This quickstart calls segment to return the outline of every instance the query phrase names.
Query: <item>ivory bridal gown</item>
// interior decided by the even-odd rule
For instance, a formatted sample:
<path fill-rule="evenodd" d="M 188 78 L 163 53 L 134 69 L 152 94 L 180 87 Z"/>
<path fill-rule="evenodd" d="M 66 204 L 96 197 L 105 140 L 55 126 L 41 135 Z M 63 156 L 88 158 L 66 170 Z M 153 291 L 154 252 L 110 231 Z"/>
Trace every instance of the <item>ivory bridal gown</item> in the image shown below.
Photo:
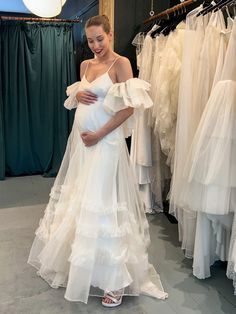
<path fill-rule="evenodd" d="M 52 288 L 66 287 L 65 298 L 71 301 L 81 301 L 87 303 L 89 295 L 98 296 L 103 296 L 105 291 L 115 291 L 123 288 L 124 295 L 138 295 L 142 293 L 164 300 L 167 296 L 163 289 L 159 276 L 148 261 L 147 248 L 150 240 L 149 236 L 148 225 L 135 181 L 124 137 L 130 134 L 133 122 L 136 116 L 153 104 L 147 92 L 150 87 L 148 83 L 137 78 L 133 78 L 121 83 L 113 83 L 109 75 L 110 67 L 107 72 L 90 82 L 83 76 L 82 80 L 68 87 L 67 92 L 68 97 L 64 105 L 68 110 L 77 107 L 73 127 L 69 137 L 65 154 L 60 169 L 50 193 L 50 198 L 43 217 L 39 224 L 29 257 L 28 262 L 38 270 L 38 275 L 48 282 Z M 117 111 L 127 108 L 128 105 L 134 108 L 134 114 L 122 125 L 107 135 L 94 146 L 86 147 L 81 139 L 80 133 L 84 131 L 90 131 L 94 132 L 103 126 Z M 75 95 L 80 90 L 89 90 L 98 96 L 97 101 L 91 105 L 78 104 Z"/>

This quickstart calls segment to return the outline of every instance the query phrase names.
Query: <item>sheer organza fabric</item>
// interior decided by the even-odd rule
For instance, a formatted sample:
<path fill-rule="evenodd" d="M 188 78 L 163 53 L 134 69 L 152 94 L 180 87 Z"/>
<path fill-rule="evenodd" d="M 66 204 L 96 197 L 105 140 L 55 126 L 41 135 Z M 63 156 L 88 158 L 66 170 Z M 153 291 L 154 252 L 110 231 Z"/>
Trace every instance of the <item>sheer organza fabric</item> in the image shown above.
<path fill-rule="evenodd" d="M 149 84 L 137 79 L 131 79 L 125 83 L 113 84 L 107 72 L 92 82 L 88 82 L 84 76 L 82 81 L 68 88 L 67 92 L 69 96 L 65 103 L 68 110 L 77 106 L 74 123 L 61 166 L 50 195 L 50 199 L 36 234 L 31 250 L 28 262 L 38 269 L 38 274 L 50 284 L 53 288 L 66 287 L 65 298 L 71 301 L 81 301 L 87 303 L 89 295 L 103 296 L 105 291 L 113 291 L 124 288 L 124 295 L 139 295 L 141 292 L 164 300 L 167 296 L 163 289 L 159 276 L 148 261 L 147 249 L 149 241 L 148 225 L 135 181 L 126 146 L 123 126 L 117 128 L 92 147 L 85 147 L 80 136 L 81 131 L 95 131 L 106 123 L 116 111 L 132 106 L 138 111 L 152 105 L 147 92 Z M 98 95 L 98 101 L 92 105 L 87 106 L 77 102 L 75 98 L 76 91 L 87 89 Z"/>
<path fill-rule="evenodd" d="M 224 61 L 221 79 L 215 86 L 207 103 L 198 128 L 195 135 L 188 158 L 188 161 L 185 167 L 185 175 L 188 179 L 188 183 L 183 191 L 182 196 L 183 202 L 195 210 L 213 214 L 223 215 L 236 210 L 236 162 L 236 144 L 236 110 L 235 106 L 236 102 L 236 64 L 233 57 L 236 46 L 236 24 L 234 23 Z"/>

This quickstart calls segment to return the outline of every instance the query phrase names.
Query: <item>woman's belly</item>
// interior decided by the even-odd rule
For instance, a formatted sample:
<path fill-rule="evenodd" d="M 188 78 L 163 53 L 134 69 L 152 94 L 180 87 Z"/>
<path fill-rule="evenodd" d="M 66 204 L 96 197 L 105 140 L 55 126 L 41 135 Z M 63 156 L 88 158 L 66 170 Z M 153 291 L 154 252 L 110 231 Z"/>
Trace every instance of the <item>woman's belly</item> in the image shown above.
<path fill-rule="evenodd" d="M 76 110 L 74 124 L 73 128 L 74 127 L 78 128 L 79 133 L 81 133 L 87 131 L 95 132 L 105 125 L 111 118 L 112 116 L 106 112 L 102 105 L 101 101 L 97 101 L 97 102 L 91 105 L 85 105 L 80 103 L 77 108 Z M 118 127 L 111 132 L 109 133 L 103 138 L 103 142 L 105 142 L 109 144 L 115 145 L 119 144 L 120 141 L 123 140 L 123 135 L 122 128 Z"/>
<path fill-rule="evenodd" d="M 88 131 L 92 131 L 94 132 L 98 130 L 99 129 L 110 120 L 111 116 L 104 109 L 101 102 L 97 100 L 97 102 L 91 105 L 86 105 L 79 103 L 75 115 L 75 120 L 79 129 L 80 132 Z"/>

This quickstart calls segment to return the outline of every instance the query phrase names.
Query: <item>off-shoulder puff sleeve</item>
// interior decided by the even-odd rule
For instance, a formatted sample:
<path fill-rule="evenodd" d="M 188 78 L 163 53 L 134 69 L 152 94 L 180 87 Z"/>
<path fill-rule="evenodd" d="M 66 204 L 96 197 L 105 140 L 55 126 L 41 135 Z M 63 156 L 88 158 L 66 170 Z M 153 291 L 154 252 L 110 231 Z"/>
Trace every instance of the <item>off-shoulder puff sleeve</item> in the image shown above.
<path fill-rule="evenodd" d="M 146 110 L 144 109 L 150 108 L 153 104 L 148 92 L 150 88 L 150 84 L 143 80 L 136 78 L 131 78 L 125 82 L 113 84 L 109 90 L 104 100 L 104 107 L 106 111 L 113 115 L 117 112 L 124 109 L 130 107 L 134 108 L 134 114 L 126 120 L 123 124 L 123 128 L 125 137 L 130 136 L 134 127 L 136 118 Z"/>
<path fill-rule="evenodd" d="M 69 110 L 70 110 L 77 107 L 78 103 L 77 98 L 76 100 L 76 95 L 79 90 L 80 84 L 80 82 L 76 82 L 71 85 L 67 87 L 66 92 L 66 93 L 68 97 L 65 101 L 63 106 Z"/>

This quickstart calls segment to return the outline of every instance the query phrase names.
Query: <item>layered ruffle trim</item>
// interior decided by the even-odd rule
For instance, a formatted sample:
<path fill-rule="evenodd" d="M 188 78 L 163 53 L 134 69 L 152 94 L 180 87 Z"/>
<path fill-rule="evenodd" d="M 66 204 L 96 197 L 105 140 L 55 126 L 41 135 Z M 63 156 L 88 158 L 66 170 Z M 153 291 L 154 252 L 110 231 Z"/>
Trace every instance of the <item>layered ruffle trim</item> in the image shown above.
<path fill-rule="evenodd" d="M 232 280 L 233 280 L 234 294 L 236 297 L 236 268 L 234 262 L 229 261 L 228 263 L 227 272 L 227 277 Z"/>
<path fill-rule="evenodd" d="M 117 222 L 113 223 L 113 227 L 97 224 L 97 215 L 94 213 L 94 219 L 88 224 L 86 213 L 85 214 L 86 219 L 81 222 L 78 221 L 72 212 L 67 212 L 65 218 L 57 222 L 57 213 L 54 214 L 55 218 L 50 226 L 50 230 L 44 230 L 43 226 L 50 224 L 43 219 L 44 224 L 42 224 L 36 233 L 36 236 L 29 261 L 29 263 L 38 269 L 38 274 L 48 282 L 54 289 L 63 286 L 68 288 L 65 296 L 68 300 L 77 301 L 81 300 L 80 291 L 83 287 L 77 287 L 76 281 L 86 283 L 87 287 L 98 287 L 103 290 L 109 289 L 112 291 L 129 286 L 134 281 L 137 285 L 143 277 L 143 272 L 148 268 L 147 243 L 147 237 L 143 234 L 140 235 L 139 225 L 132 220 L 128 213 L 122 216 L 121 224 L 116 226 Z M 71 293 L 71 286 L 77 294 Z M 48 231 L 49 239 L 44 238 Z M 93 274 L 91 279 L 89 274 Z M 55 207 L 57 212 L 58 206 Z"/>
<path fill-rule="evenodd" d="M 128 208 L 127 202 L 119 202 L 115 204 L 112 206 L 105 206 L 94 201 L 89 200 L 85 199 L 81 201 L 76 200 L 73 194 L 75 188 L 74 185 L 62 185 L 60 186 L 55 186 L 51 189 L 50 196 L 50 201 L 45 211 L 45 212 L 50 211 L 50 206 L 52 212 L 55 212 L 55 208 L 51 205 L 54 203 L 53 205 L 57 207 L 58 208 L 59 206 L 63 208 L 66 204 L 68 207 L 68 204 L 73 202 L 77 205 L 76 206 L 86 210 L 92 213 L 94 213 L 100 215 L 112 214 L 113 213 L 126 211 L 129 215 L 131 214 Z M 60 199 L 60 202 L 59 200 L 61 193 L 66 193 L 70 194 L 70 197 L 66 196 L 66 201 L 64 201 Z"/>
<path fill-rule="evenodd" d="M 134 108 L 134 114 L 123 123 L 122 125 L 125 137 L 130 136 L 134 127 L 134 122 L 136 117 L 141 114 L 147 109 L 153 106 L 153 103 L 148 93 L 150 89 L 150 84 L 143 80 L 136 78 L 131 78 L 125 82 L 117 83 L 113 84 L 105 97 L 103 105 L 105 109 L 109 114 L 113 115 L 119 111 L 126 109 L 130 107 Z M 77 93 L 80 89 L 80 82 L 75 82 L 75 83 L 67 87 L 66 93 L 68 97 L 64 103 L 64 107 L 70 110 L 77 107 L 78 103 L 76 96 Z"/>
<path fill-rule="evenodd" d="M 138 295 L 142 293 L 160 299 L 166 299 L 169 295 L 163 291 L 159 276 L 154 269 L 148 262 L 147 254 L 139 244 L 131 246 L 129 250 L 125 247 L 121 248 L 119 254 L 110 251 L 105 249 L 93 250 L 88 246 L 81 249 L 80 244 L 81 239 L 77 238 L 72 246 L 72 251 L 69 258 L 63 253 L 64 249 L 61 247 L 62 256 L 55 255 L 53 250 L 51 258 L 47 255 L 46 261 L 43 256 L 36 262 L 32 260 L 27 261 L 39 271 L 36 273 L 49 283 L 51 287 L 55 288 L 62 287 L 66 288 L 65 298 L 71 301 L 82 301 L 87 303 L 88 293 L 89 289 L 86 289 L 86 295 L 84 295 L 84 289 L 93 287 L 101 289 L 101 291 L 92 289 L 90 295 L 102 296 L 105 290 L 114 291 L 124 288 L 124 295 Z M 61 265 L 62 257 L 64 256 L 64 261 Z M 60 264 L 57 263 L 59 257 L 60 257 Z M 80 284 L 82 280 L 83 285 Z M 95 291 L 100 293 L 94 293 Z"/>
<path fill-rule="evenodd" d="M 68 97 L 65 101 L 64 103 L 64 107 L 69 110 L 76 108 L 78 104 L 76 97 L 77 92 L 80 90 L 80 81 L 78 81 L 67 87 L 66 92 L 66 93 Z"/>
<path fill-rule="evenodd" d="M 112 227 L 100 226 L 98 230 L 95 230 L 95 229 L 93 225 L 85 224 L 78 224 L 76 230 L 77 228 L 76 233 L 83 236 L 87 238 L 119 238 L 124 237 L 128 235 L 132 235 L 133 234 L 132 229 L 132 227 L 130 223 L 126 222 L 119 226 Z"/>
<path fill-rule="evenodd" d="M 126 247 L 121 248 L 119 254 L 110 250 L 103 248 L 96 249 L 95 253 L 93 248 L 85 247 L 81 251 L 80 237 L 72 246 L 72 252 L 69 260 L 74 266 L 78 266 L 86 268 L 87 267 L 94 264 L 99 265 L 108 266 L 123 265 L 127 263 L 132 265 L 141 263 L 144 265 L 148 264 L 148 258 L 147 253 L 143 254 L 144 250 L 142 243 L 137 243 L 136 247 L 131 250 Z"/>
<path fill-rule="evenodd" d="M 150 279 L 148 273 L 148 268 L 152 265 L 149 265 L 147 252 L 141 240 L 134 237 L 128 237 L 125 242 L 121 241 L 110 242 L 108 247 L 97 245 L 97 241 L 84 240 L 80 235 L 76 234 L 71 246 L 68 244 L 72 241 L 71 234 L 68 230 L 64 234 L 64 240 L 57 237 L 44 246 L 41 245 L 42 243 L 37 237 L 29 263 L 38 269 L 38 275 L 45 279 L 53 288 L 63 287 L 67 287 L 66 298 L 72 301 L 79 301 L 81 289 L 85 288 L 75 283 L 83 282 L 86 287 L 92 286 L 104 290 L 112 291 L 127 287 L 131 284 L 130 290 L 127 295 L 133 292 L 140 293 Z M 159 298 L 164 299 L 168 296 L 164 292 L 160 282 L 159 283 L 155 288 L 155 295 L 151 288 L 144 289 L 144 293 Z M 154 278 L 159 281 L 159 276 L 154 272 Z M 76 294 L 72 293 L 72 288 Z M 140 283 L 143 283 L 141 288 Z"/>
<path fill-rule="evenodd" d="M 74 233 L 87 238 L 121 238 L 130 235 L 135 237 L 135 234 L 139 234 L 145 246 L 148 246 L 150 241 L 148 229 L 149 227 L 147 220 L 142 221 L 142 227 L 140 230 L 140 224 L 134 214 L 133 211 L 126 202 L 119 202 L 110 206 L 105 206 L 96 202 L 87 199 L 79 200 L 75 197 L 73 197 L 73 186 L 55 186 L 50 193 L 51 198 L 45 210 L 44 216 L 40 221 L 39 226 L 35 233 L 45 244 L 53 234 L 59 230 L 69 230 L 74 227 Z M 71 191 L 71 196 L 65 200 L 59 198 L 60 192 L 63 190 Z M 114 223 L 107 225 L 100 223 L 101 219 L 111 221 Z M 58 232 L 57 236 L 60 237 Z M 118 218 L 119 224 L 117 221 Z"/>
<path fill-rule="evenodd" d="M 130 136 L 134 127 L 134 122 L 137 115 L 141 114 L 147 109 L 153 106 L 153 103 L 148 93 L 150 89 L 150 84 L 143 80 L 136 78 L 131 78 L 125 82 L 117 83 L 111 86 L 104 100 L 104 104 L 103 105 L 106 111 L 112 115 L 113 115 L 119 111 L 126 109 L 130 107 L 134 108 L 134 114 L 123 123 L 122 125 L 124 132 L 125 137 Z"/>
<path fill-rule="evenodd" d="M 125 217 L 129 220 L 133 220 L 133 222 L 124 222 L 118 226 L 119 225 L 109 227 L 105 226 L 100 226 L 97 228 L 91 224 L 81 223 L 76 223 L 75 217 L 71 214 L 71 218 L 66 220 L 61 223 L 65 224 L 62 229 L 65 230 L 68 228 L 72 228 L 71 224 L 76 224 L 75 230 L 76 229 L 75 233 L 82 236 L 86 238 L 120 238 L 128 236 L 135 236 L 135 234 L 139 234 L 138 225 L 136 220 L 130 215 L 128 215 L 132 217 Z M 51 234 L 51 230 L 54 230 L 58 228 L 50 223 L 53 219 L 53 213 L 48 209 L 46 214 L 44 218 L 40 222 L 39 226 L 35 233 L 42 241 L 47 242 Z M 145 222 L 143 226 L 145 235 L 145 237 L 143 233 L 143 241 L 145 242 L 145 246 L 149 245 L 150 240 L 145 231 L 149 230 L 148 229 L 148 223 Z M 59 233 L 57 236 L 60 237 Z M 134 225 L 137 224 L 137 226 Z"/>
<path fill-rule="evenodd" d="M 131 78 L 125 82 L 117 83 L 111 86 L 104 100 L 104 106 L 106 110 L 112 112 L 110 113 L 115 113 L 128 107 L 131 107 L 143 111 L 146 109 L 152 107 L 153 103 L 150 97 L 147 92 L 150 90 L 150 84 L 143 80 L 136 78 Z"/>

